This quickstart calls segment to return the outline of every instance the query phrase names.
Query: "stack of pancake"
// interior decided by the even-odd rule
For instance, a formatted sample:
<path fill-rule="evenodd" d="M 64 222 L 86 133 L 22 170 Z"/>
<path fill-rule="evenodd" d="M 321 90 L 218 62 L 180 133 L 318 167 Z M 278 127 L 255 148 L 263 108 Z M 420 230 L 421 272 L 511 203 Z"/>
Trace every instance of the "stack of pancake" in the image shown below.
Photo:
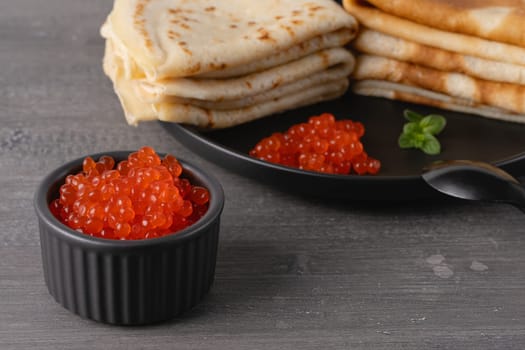
<path fill-rule="evenodd" d="M 418 103 L 510 121 L 525 122 L 525 2 L 517 0 L 368 0 L 344 0 L 344 8 L 360 21 L 360 32 L 353 43 L 355 50 L 359 52 L 353 76 L 356 81 L 352 88 L 357 94 L 377 96 Z"/>
<path fill-rule="evenodd" d="M 106 42 L 104 71 L 111 78 L 129 124 L 136 125 L 139 121 L 158 120 L 191 124 L 201 127 L 223 128 L 247 122 L 271 114 L 337 97 L 348 89 L 348 77 L 355 64 L 353 56 L 344 47 L 357 33 L 357 21 L 333 0 L 213 0 L 174 1 L 170 0 L 115 0 L 114 7 L 100 31 Z"/>

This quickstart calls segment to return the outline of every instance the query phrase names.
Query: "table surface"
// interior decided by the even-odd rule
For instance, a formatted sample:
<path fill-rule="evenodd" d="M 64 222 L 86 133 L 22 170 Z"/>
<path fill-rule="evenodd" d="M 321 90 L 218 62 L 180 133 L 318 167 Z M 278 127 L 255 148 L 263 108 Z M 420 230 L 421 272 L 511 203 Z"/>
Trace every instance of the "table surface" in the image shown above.
<path fill-rule="evenodd" d="M 523 214 L 511 206 L 453 201 L 434 203 L 329 203 L 285 193 L 230 172 L 200 158 L 167 134 L 158 123 L 144 123 L 137 127 L 127 126 L 111 85 L 100 69 L 104 45 L 98 31 L 112 4 L 106 0 L 16 0 L 0 4 L 0 216 L 0 349 L 128 349 L 132 348 L 223 349 L 339 349 L 523 349 L 525 343 L 525 247 Z M 48 293 L 43 279 L 37 224 L 32 202 L 35 189 L 44 174 L 64 162 L 90 153 L 118 149 L 136 149 L 146 144 L 191 160 L 215 174 L 223 184 L 227 199 L 223 214 L 215 283 L 207 298 L 187 314 L 171 322 L 145 327 L 116 327 L 85 320 L 61 308 Z"/>

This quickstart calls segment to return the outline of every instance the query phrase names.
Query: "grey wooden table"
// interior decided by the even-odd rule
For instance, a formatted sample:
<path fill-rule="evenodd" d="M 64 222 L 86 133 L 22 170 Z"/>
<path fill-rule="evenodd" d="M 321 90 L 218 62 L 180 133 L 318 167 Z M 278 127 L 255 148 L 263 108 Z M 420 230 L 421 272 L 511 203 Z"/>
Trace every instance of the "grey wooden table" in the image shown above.
<path fill-rule="evenodd" d="M 108 79 L 100 72 L 103 43 L 97 32 L 111 6 L 109 0 L 26 0 L 4 1 L 0 7 L 0 349 L 133 349 L 137 348 L 226 349 L 524 349 L 525 343 L 525 215 L 510 206 L 473 203 L 339 204 L 311 200 L 284 193 L 231 173 L 194 155 L 166 133 L 157 123 L 143 124 L 136 128 L 127 126 Z M 59 164 L 88 153 L 118 149 L 135 149 L 145 144 L 195 162 L 215 174 L 223 184 L 227 198 L 223 216 L 215 285 L 205 301 L 179 320 L 154 326 L 130 328 L 109 326 L 82 319 L 63 309 L 48 294 L 43 280 L 36 220 L 32 205 L 33 191 L 43 175 Z"/>

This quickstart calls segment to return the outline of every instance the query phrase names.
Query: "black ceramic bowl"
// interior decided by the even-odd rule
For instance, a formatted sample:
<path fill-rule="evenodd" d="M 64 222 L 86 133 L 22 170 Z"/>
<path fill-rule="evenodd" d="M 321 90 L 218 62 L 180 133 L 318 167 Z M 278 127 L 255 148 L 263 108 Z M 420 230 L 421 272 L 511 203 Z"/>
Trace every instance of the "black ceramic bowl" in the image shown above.
<path fill-rule="evenodd" d="M 188 178 L 192 183 L 206 187 L 210 193 L 209 209 L 199 221 L 176 234 L 153 239 L 126 241 L 94 238 L 71 229 L 57 220 L 48 209 L 49 202 L 58 197 L 59 187 L 63 184 L 66 176 L 81 171 L 83 157 L 63 165 L 46 176 L 38 187 L 35 198 L 35 207 L 39 222 L 41 248 L 45 281 L 51 295 L 67 309 L 83 317 L 110 324 L 131 325 L 154 323 L 174 318 L 198 303 L 209 290 L 214 279 L 221 214 L 224 202 L 224 194 L 221 186 L 215 178 L 183 160 L 179 160 L 183 167 L 182 177 Z M 117 162 L 126 158 L 130 152 L 120 151 L 90 155 L 95 161 L 102 155 L 111 155 Z"/>

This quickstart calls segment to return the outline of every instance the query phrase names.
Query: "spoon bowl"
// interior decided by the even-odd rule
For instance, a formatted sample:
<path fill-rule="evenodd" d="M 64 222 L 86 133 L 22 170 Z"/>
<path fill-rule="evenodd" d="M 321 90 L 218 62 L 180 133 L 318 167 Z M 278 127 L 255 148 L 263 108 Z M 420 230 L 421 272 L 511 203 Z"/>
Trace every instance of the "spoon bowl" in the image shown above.
<path fill-rule="evenodd" d="M 525 189 L 519 181 L 511 175 L 503 170 L 488 163 L 478 161 L 466 160 L 453 160 L 449 161 L 439 161 L 431 164 L 423 170 L 422 177 L 427 184 L 436 190 L 449 196 L 462 199 L 506 203 L 511 204 L 519 208 L 525 212 Z"/>

